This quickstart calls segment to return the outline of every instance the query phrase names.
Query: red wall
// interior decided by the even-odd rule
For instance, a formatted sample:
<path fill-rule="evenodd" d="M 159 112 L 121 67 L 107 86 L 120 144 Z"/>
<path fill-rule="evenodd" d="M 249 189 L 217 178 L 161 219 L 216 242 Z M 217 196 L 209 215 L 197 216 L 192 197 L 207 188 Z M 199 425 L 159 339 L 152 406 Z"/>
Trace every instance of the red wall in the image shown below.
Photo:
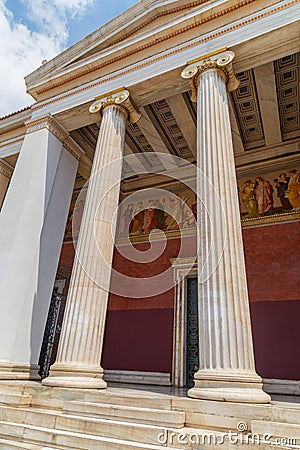
<path fill-rule="evenodd" d="M 263 301 L 300 300 L 299 292 L 300 270 L 299 258 L 300 254 L 300 222 L 293 222 L 259 227 L 251 227 L 243 229 L 243 234 L 250 299 L 252 302 Z"/>
<path fill-rule="evenodd" d="M 250 303 L 255 355 L 257 370 L 260 375 L 267 378 L 300 379 L 300 294 L 299 290 L 300 280 L 300 222 L 294 222 L 261 227 L 245 228 L 243 232 Z"/>
<path fill-rule="evenodd" d="M 295 301 L 283 300 L 285 301 L 263 302 L 264 301 L 250 303 L 255 357 L 257 371 L 262 377 L 269 378 L 289 379 L 300 380 L 300 340 L 299 329 L 300 307 L 300 301 Z"/>
<path fill-rule="evenodd" d="M 103 366 L 107 369 L 114 369 L 144 371 L 161 372 L 169 373 L 172 366 L 172 349 L 173 309 L 169 308 L 161 308 L 159 309 L 137 309 L 121 311 L 108 311 L 102 361 Z"/>
<path fill-rule="evenodd" d="M 257 370 L 260 375 L 267 378 L 300 379 L 300 335 L 299 331 L 300 301 L 299 287 L 300 273 L 300 241 L 299 236 L 300 222 L 295 222 L 248 228 L 243 229 L 243 234 L 245 251 L 255 355 Z M 103 366 L 108 369 L 133 370 L 163 372 L 172 372 L 173 306 L 174 290 L 170 290 L 154 297 L 142 298 L 130 298 L 130 291 L 127 298 L 110 294 L 102 362 Z M 127 260 L 116 251 L 113 264 L 115 269 L 132 277 L 141 278 L 139 289 L 142 296 L 145 291 L 142 277 L 150 277 L 170 266 L 170 258 L 175 258 L 179 250 L 179 239 L 170 239 L 161 257 L 153 263 L 139 264 Z M 61 263 L 71 263 L 74 254 L 71 242 L 63 245 Z M 195 256 L 195 238 L 188 237 L 186 241 L 184 256 Z M 135 246 L 141 251 L 148 249 L 148 244 L 142 243 Z"/>
<path fill-rule="evenodd" d="M 171 373 L 172 363 L 173 335 L 174 301 L 174 288 L 155 296 L 143 298 L 146 292 L 144 278 L 150 278 L 165 271 L 171 267 L 170 259 L 178 256 L 181 244 L 183 250 L 180 256 L 187 257 L 196 253 L 196 242 L 194 237 L 184 237 L 182 245 L 179 239 L 168 239 L 165 250 L 158 259 L 146 264 L 139 264 L 131 261 L 115 251 L 113 263 L 113 267 L 119 272 L 126 274 L 131 277 L 141 278 L 139 285 L 133 288 L 142 298 L 130 298 L 130 290 L 127 298 L 118 296 L 110 293 L 109 301 L 107 323 L 102 361 L 103 367 L 110 369 L 149 371 Z M 144 243 L 133 245 L 140 252 L 148 250 L 150 244 Z M 173 286 L 173 273 L 171 269 L 169 275 L 165 281 L 169 286 Z M 153 242 L 152 246 L 160 245 Z M 118 280 L 112 280 L 112 284 Z M 151 294 L 151 291 L 146 293 Z"/>

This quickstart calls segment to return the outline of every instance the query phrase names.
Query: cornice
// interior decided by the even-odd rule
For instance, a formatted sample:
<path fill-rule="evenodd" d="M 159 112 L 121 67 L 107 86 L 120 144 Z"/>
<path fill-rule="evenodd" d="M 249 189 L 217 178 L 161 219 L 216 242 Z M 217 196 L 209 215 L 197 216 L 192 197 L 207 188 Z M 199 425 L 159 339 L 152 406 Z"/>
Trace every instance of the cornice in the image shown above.
<path fill-rule="evenodd" d="M 112 42 L 111 46 L 112 45 L 123 41 L 134 34 L 148 26 L 151 23 L 160 18 L 174 13 L 183 11 L 192 8 L 196 7 L 209 2 L 209 0 L 200 0 L 196 1 L 193 1 L 188 4 L 183 5 L 169 9 L 164 10 L 156 13 L 153 17 L 149 18 L 148 20 L 136 27 L 132 30 L 126 33 L 120 38 Z"/>
<path fill-rule="evenodd" d="M 65 139 L 65 140 L 63 143 L 64 148 L 73 156 L 79 161 L 81 158 L 81 157 L 85 155 L 85 153 L 79 145 L 72 139 L 70 135 Z"/>
<path fill-rule="evenodd" d="M 49 115 L 46 116 L 38 119 L 30 120 L 25 122 L 25 126 L 28 134 L 35 132 L 44 128 L 46 128 L 62 142 L 67 138 L 69 134 L 59 123 L 53 116 Z"/>
<path fill-rule="evenodd" d="M 256 227 L 261 226 L 268 226 L 280 223 L 286 223 L 294 221 L 299 221 L 300 219 L 300 212 L 296 211 L 291 211 L 293 212 L 279 214 L 275 214 L 268 216 L 261 217 L 255 218 L 242 219 L 241 222 L 242 228 L 246 228 L 256 226 Z"/>
<path fill-rule="evenodd" d="M 157 1 L 153 2 L 145 0 L 134 5 L 121 14 L 86 37 L 82 39 L 69 48 L 65 50 L 48 62 L 47 62 L 25 77 L 26 82 L 28 78 L 29 86 L 32 79 L 39 78 L 51 74 L 54 67 L 59 67 L 64 60 L 69 60 L 73 64 L 86 57 L 94 55 L 124 41 L 137 33 L 159 18 L 178 12 L 185 11 L 210 2 L 212 0 L 201 0 L 186 2 L 183 5 L 170 8 L 162 2 Z M 87 41 L 84 49 L 80 48 L 85 41 Z M 158 3 L 153 8 L 154 2 Z M 178 0 L 172 3 L 179 3 Z M 126 19 L 123 18 L 126 14 Z"/>
<path fill-rule="evenodd" d="M 51 114 L 46 116 L 38 119 L 32 120 L 25 122 L 25 126 L 27 130 L 27 134 L 29 134 L 45 128 L 49 130 L 63 145 L 64 148 L 74 157 L 79 161 L 85 153 L 82 149 L 73 139 L 68 132 Z"/>
<path fill-rule="evenodd" d="M 13 167 L 9 164 L 3 160 L 1 158 L 0 161 L 0 173 L 8 178 L 10 178 L 13 172 Z"/>
<path fill-rule="evenodd" d="M 5 133 L 13 131 L 18 129 L 24 127 L 24 123 L 26 120 L 30 120 L 31 114 L 31 106 L 18 111 L 12 113 L 0 118 L 0 133 L 1 135 Z"/>
<path fill-rule="evenodd" d="M 244 0 L 212 14 L 206 17 L 195 20 L 190 24 L 171 32 L 164 36 L 157 37 L 150 42 L 135 47 L 131 50 L 126 51 L 122 51 L 120 55 L 103 62 L 100 53 L 99 58 L 100 62 L 92 67 L 89 63 L 89 67 L 81 71 L 62 80 L 55 82 L 52 80 L 50 86 L 46 86 L 41 89 L 36 89 L 36 93 L 40 95 L 62 85 L 69 83 L 69 82 L 82 77 L 112 64 L 123 60 L 128 57 L 155 46 L 200 26 L 204 24 L 212 21 L 220 17 L 235 11 L 258 0 Z M 289 3 L 298 2 L 298 0 L 293 0 Z M 87 65 L 88 61 L 86 61 Z"/>
<path fill-rule="evenodd" d="M 100 85 L 119 78 L 123 76 L 136 71 L 142 68 L 150 66 L 175 54 L 180 53 L 193 47 L 198 46 L 203 43 L 208 42 L 216 38 L 246 26 L 257 21 L 286 9 L 300 2 L 300 0 L 292 0 L 284 5 L 280 5 L 264 12 L 258 12 L 258 14 L 233 25 L 228 26 L 219 31 L 213 32 L 205 36 L 174 49 L 152 57 L 133 66 L 126 67 L 126 68 L 110 75 L 106 75 L 101 79 L 87 83 L 78 88 L 74 88 L 66 93 L 59 94 L 55 97 L 44 100 L 39 104 L 34 105 L 34 109 L 38 109 L 57 102 Z M 42 92 L 45 92 L 73 80 L 79 76 L 83 76 L 92 71 L 113 63 L 129 55 L 128 53 L 125 53 L 119 57 L 103 63 L 102 65 L 96 68 L 90 68 L 80 74 L 71 77 L 57 84 L 53 84 Z M 256 0 L 246 0 L 237 5 L 237 7 L 243 6 Z M 211 16 L 207 19 L 212 20 L 212 16 Z M 231 11 L 232 7 L 229 8 Z"/>
<path fill-rule="evenodd" d="M 25 112 L 30 111 L 31 107 L 31 105 L 28 106 L 23 108 L 0 117 L 0 121 L 9 119 L 10 117 L 20 115 Z"/>

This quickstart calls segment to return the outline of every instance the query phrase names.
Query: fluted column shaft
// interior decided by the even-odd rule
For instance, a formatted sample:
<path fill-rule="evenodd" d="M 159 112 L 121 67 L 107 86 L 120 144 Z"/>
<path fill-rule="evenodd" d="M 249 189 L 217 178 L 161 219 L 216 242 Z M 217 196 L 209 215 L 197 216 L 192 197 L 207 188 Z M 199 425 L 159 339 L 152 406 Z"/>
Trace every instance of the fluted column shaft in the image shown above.
<path fill-rule="evenodd" d="M 188 391 L 191 397 L 214 400 L 252 402 L 267 402 L 270 398 L 263 392 L 261 378 L 256 374 L 255 369 L 245 266 L 233 150 L 226 85 L 228 74 L 232 76 L 232 70 L 227 72 L 214 61 L 203 62 L 194 78 L 194 86 L 197 90 L 197 172 L 197 190 L 201 199 L 198 203 L 198 282 L 199 314 L 199 370 L 194 375 L 195 386 Z"/>
<path fill-rule="evenodd" d="M 102 113 L 102 119 L 94 159 L 91 176 L 87 191 L 84 211 L 78 241 L 65 314 L 58 351 L 57 359 L 50 372 L 50 376 L 43 381 L 45 385 L 89 388 L 103 388 L 107 386 L 102 378 L 103 370 L 100 365 L 110 280 L 110 270 L 113 256 L 115 227 L 112 223 L 113 214 L 118 207 L 126 122 L 128 114 L 123 106 L 112 103 L 104 106 Z M 102 263 L 104 258 L 107 264 Z"/>
<path fill-rule="evenodd" d="M 203 334 L 200 340 L 200 352 L 201 356 L 200 369 L 208 371 L 222 371 L 222 378 L 227 370 L 232 375 L 233 370 L 242 371 L 247 375 L 254 371 L 254 362 L 251 335 L 251 326 L 249 318 L 249 309 L 239 210 L 238 207 L 236 178 L 228 110 L 226 86 L 223 72 L 217 69 L 212 69 L 204 72 L 200 77 L 198 91 L 198 166 L 211 182 L 218 195 L 211 199 L 199 172 L 197 185 L 205 204 L 220 201 L 225 214 L 223 224 L 221 216 L 209 217 L 199 206 L 199 221 L 200 227 L 198 247 L 201 253 L 200 261 L 207 261 L 209 265 L 208 270 L 211 275 L 207 281 L 202 282 L 201 275 L 201 266 L 199 270 L 199 298 L 201 311 L 200 318 L 200 330 Z M 211 245 L 225 247 L 218 265 L 214 258 L 209 258 L 209 246 L 202 244 L 210 232 Z M 217 210 L 220 205 L 211 205 L 211 210 Z M 210 220 L 214 220 L 217 226 L 211 227 Z M 223 251 L 220 247 L 218 255 Z M 216 269 L 211 265 L 217 264 Z"/>

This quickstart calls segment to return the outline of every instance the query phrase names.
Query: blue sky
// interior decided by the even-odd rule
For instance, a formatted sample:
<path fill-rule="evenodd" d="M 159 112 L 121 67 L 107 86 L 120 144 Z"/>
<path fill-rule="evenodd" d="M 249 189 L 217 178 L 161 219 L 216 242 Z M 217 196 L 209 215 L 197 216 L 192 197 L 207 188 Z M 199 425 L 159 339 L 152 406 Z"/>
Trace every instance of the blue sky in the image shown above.
<path fill-rule="evenodd" d="M 76 42 L 87 35 L 95 30 L 127 9 L 137 3 L 137 0 L 109 0 L 100 1 L 96 1 L 93 7 L 88 10 L 83 19 L 81 19 L 78 17 L 70 21 L 70 45 Z M 106 6 L 108 2 L 109 6 Z"/>
<path fill-rule="evenodd" d="M 24 76 L 40 66 L 43 59 L 49 60 L 66 48 L 75 43 L 136 3 L 138 0 L 0 0 L 0 63 L 1 67 L 0 76 L 0 117 L 33 103 L 33 99 L 25 93 Z"/>

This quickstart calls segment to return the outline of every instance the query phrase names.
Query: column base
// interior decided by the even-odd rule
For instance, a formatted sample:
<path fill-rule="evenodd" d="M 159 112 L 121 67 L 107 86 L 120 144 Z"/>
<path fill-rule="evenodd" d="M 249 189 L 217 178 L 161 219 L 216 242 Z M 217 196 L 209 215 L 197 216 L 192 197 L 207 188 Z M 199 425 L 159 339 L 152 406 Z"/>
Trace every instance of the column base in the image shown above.
<path fill-rule="evenodd" d="M 200 371 L 195 374 L 194 379 L 195 384 L 193 388 L 189 389 L 188 394 L 189 397 L 206 400 L 230 402 L 243 403 L 262 404 L 269 403 L 271 400 L 270 396 L 263 391 L 261 378 L 255 374 L 254 376 L 241 374 L 239 377 L 237 374 L 232 375 L 216 376 L 212 380 L 212 374 L 206 376 L 202 375 Z"/>
<path fill-rule="evenodd" d="M 103 379 L 103 370 L 100 366 L 96 366 L 62 365 L 56 362 L 51 368 L 49 376 L 43 380 L 42 379 L 42 384 L 46 386 L 57 387 L 75 388 L 86 389 L 103 389 L 107 387 L 107 383 Z"/>
<path fill-rule="evenodd" d="M 39 370 L 39 366 L 34 364 L 15 363 L 9 362 L 0 362 L 0 380 L 31 380 L 36 381 L 36 380 L 40 381 L 41 377 L 38 373 Z"/>

